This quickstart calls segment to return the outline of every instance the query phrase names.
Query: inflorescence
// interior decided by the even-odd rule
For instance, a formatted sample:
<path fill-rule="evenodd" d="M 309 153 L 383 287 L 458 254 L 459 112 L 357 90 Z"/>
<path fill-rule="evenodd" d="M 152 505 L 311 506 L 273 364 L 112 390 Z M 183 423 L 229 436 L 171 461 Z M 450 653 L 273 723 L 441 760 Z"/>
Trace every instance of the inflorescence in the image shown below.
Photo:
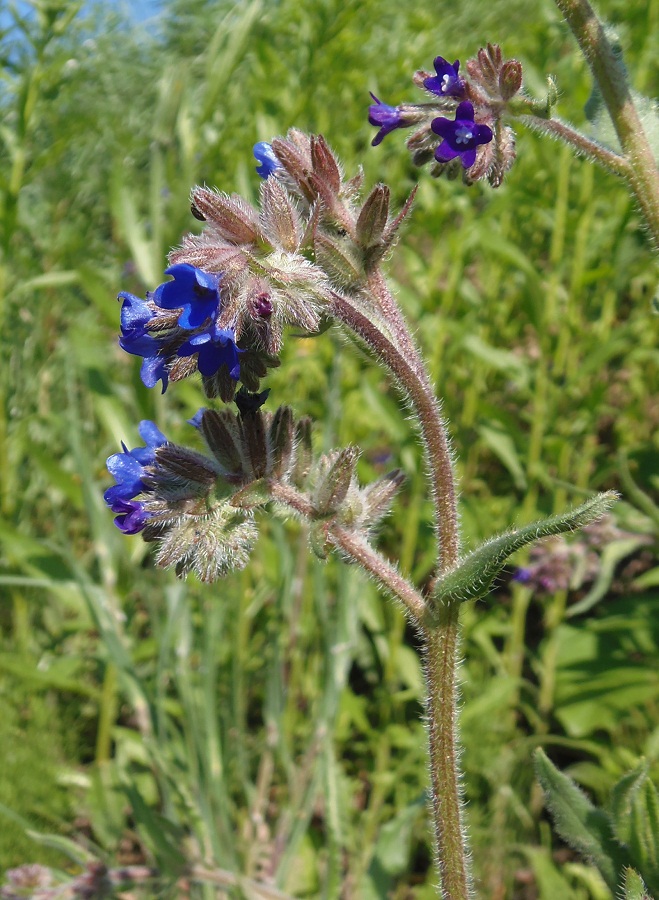
<path fill-rule="evenodd" d="M 515 143 L 513 130 L 502 120 L 522 86 L 522 67 L 516 59 L 504 60 L 498 45 L 489 44 L 465 64 L 466 75 L 460 74 L 460 60 L 451 63 L 439 55 L 434 61 L 435 74 L 418 70 L 413 81 L 427 96 L 425 103 L 390 106 L 371 94 L 375 102 L 369 108 L 369 123 L 379 129 L 371 143 L 376 146 L 395 129 L 416 129 L 407 142 L 414 164 L 421 166 L 431 162 L 431 175 L 457 177 L 461 172 L 465 183 L 471 183 L 486 178 L 493 187 L 499 186 L 515 159 Z"/>
<path fill-rule="evenodd" d="M 158 542 L 157 564 L 175 567 L 179 575 L 193 571 L 206 582 L 246 562 L 257 535 L 252 513 L 259 505 L 284 497 L 313 524 L 310 542 L 319 556 L 325 554 L 331 527 L 370 529 L 385 513 L 403 478 L 397 471 L 362 490 L 354 475 L 359 453 L 355 448 L 333 451 L 312 462 L 309 420 L 294 421 L 290 408 L 282 406 L 272 413 L 261 410 L 269 391 L 260 391 L 260 380 L 278 363 L 284 327 L 292 326 L 304 334 L 317 334 L 333 320 L 346 302 L 391 342 L 399 340 L 391 309 L 367 286 L 394 243 L 413 198 L 392 219 L 389 188 L 380 183 L 361 201 L 362 173 L 346 180 L 339 163 L 324 139 L 292 130 L 285 137 L 254 145 L 261 183 L 258 208 L 240 197 L 198 185 L 192 191 L 191 213 L 204 226 L 200 234 L 189 233 L 169 256 L 168 279 L 143 298 L 122 290 L 120 347 L 142 359 L 141 378 L 146 387 L 167 386 L 198 372 L 207 398 L 237 403 L 238 413 L 202 408 L 192 420 L 211 453 L 209 457 L 169 442 L 153 422 L 143 421 L 138 430 L 146 445 L 109 456 L 108 469 L 117 482 L 104 493 L 119 530 Z M 432 160 L 432 174 L 462 175 L 468 183 L 486 177 L 496 187 L 514 159 L 513 131 L 500 121 L 510 100 L 521 88 L 521 65 L 514 60 L 503 61 L 499 47 L 488 44 L 460 73 L 460 62 L 435 58 L 435 73 L 417 72 L 415 81 L 433 100 L 429 103 L 391 107 L 374 96 L 368 119 L 378 130 L 373 145 L 398 128 L 416 127 L 407 143 L 417 164 Z"/>

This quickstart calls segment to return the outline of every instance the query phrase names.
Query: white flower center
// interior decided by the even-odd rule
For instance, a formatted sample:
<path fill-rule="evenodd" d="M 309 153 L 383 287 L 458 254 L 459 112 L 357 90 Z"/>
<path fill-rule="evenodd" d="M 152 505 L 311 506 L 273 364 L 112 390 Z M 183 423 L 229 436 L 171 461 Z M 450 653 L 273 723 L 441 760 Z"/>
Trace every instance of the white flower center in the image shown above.
<path fill-rule="evenodd" d="M 456 129 L 455 136 L 455 140 L 457 144 L 465 144 L 469 142 L 473 137 L 473 132 L 466 126 L 461 126 Z"/>
<path fill-rule="evenodd" d="M 442 78 L 441 85 L 441 91 L 446 92 L 450 86 L 451 78 L 448 74 L 444 74 Z"/>

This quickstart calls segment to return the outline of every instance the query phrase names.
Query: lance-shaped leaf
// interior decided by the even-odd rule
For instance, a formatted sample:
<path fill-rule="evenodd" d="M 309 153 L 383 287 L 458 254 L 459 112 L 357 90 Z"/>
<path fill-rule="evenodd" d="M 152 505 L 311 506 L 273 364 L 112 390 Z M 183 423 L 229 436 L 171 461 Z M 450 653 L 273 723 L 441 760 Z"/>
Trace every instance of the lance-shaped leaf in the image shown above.
<path fill-rule="evenodd" d="M 544 791 L 546 804 L 552 816 L 556 831 L 569 845 L 596 866 L 614 894 L 621 882 L 624 868 L 632 864 L 626 849 L 614 839 L 611 819 L 594 805 L 571 779 L 556 768 L 539 747 L 534 754 L 534 764 L 536 775 Z"/>
<path fill-rule="evenodd" d="M 480 598 L 488 593 L 494 580 L 501 572 L 510 556 L 521 548 L 542 538 L 574 530 L 600 518 L 612 505 L 618 497 L 614 492 L 606 492 L 596 496 L 580 506 L 565 513 L 532 523 L 520 529 L 493 538 L 462 559 L 456 568 L 437 579 L 433 592 L 434 603 L 448 603 Z"/>
<path fill-rule="evenodd" d="M 643 759 L 632 771 L 625 774 L 614 787 L 610 798 L 609 807 L 612 815 L 616 837 L 627 846 L 635 868 L 641 872 L 649 890 L 659 897 L 659 795 L 649 776 L 649 762 Z"/>
<path fill-rule="evenodd" d="M 631 868 L 627 868 L 625 871 L 623 888 L 624 892 L 624 900 L 653 900 L 646 889 L 643 881 L 639 874 Z"/>

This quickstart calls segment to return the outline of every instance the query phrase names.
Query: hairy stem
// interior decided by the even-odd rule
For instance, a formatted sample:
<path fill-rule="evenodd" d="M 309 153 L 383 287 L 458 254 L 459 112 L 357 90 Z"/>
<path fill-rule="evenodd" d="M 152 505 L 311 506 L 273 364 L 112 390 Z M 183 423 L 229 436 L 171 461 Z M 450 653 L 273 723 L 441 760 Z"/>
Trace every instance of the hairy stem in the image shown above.
<path fill-rule="evenodd" d="M 375 550 L 371 546 L 361 535 L 347 530 L 331 520 L 326 520 L 327 540 L 339 549 L 349 561 L 357 564 L 375 578 L 381 587 L 402 603 L 417 627 L 426 615 L 426 605 L 424 599 L 411 583 L 405 579 L 389 561 Z M 311 522 L 318 521 L 317 515 L 309 499 L 289 485 L 273 480 L 270 484 L 270 492 L 274 499 L 288 506 Z"/>
<path fill-rule="evenodd" d="M 630 178 L 632 167 L 626 157 L 614 152 L 583 134 L 568 124 L 557 118 L 547 119 L 529 114 L 524 114 L 517 117 L 521 122 L 537 131 L 545 133 L 562 140 L 571 145 L 579 152 L 598 163 L 605 169 L 613 174 Z"/>
<path fill-rule="evenodd" d="M 426 681 L 427 685 L 427 713 L 429 740 L 432 809 L 437 851 L 437 863 L 441 879 L 442 900 L 467 900 L 471 895 L 471 883 L 459 785 L 459 752 L 456 728 L 457 708 L 456 674 L 458 661 L 459 623 L 459 603 L 451 603 L 438 609 L 438 627 L 423 630 Z"/>
<path fill-rule="evenodd" d="M 617 58 L 602 26 L 588 0 L 556 0 L 556 4 L 566 19 L 591 69 L 618 136 L 624 154 L 631 166 L 626 177 L 652 235 L 655 246 L 659 248 L 659 172 L 649 143 L 632 98 L 623 66 Z"/>
<path fill-rule="evenodd" d="M 459 553 L 459 540 L 456 487 L 447 433 L 432 386 L 407 329 L 402 323 L 402 317 L 392 323 L 399 346 L 383 333 L 371 319 L 348 299 L 339 295 L 334 295 L 334 309 L 337 317 L 371 347 L 379 358 L 394 375 L 409 397 L 417 415 L 426 453 L 432 497 L 434 503 L 438 544 L 438 573 L 448 571 L 457 564 Z M 391 304 L 394 299 L 387 295 Z"/>
<path fill-rule="evenodd" d="M 434 621 L 424 616 L 421 629 L 424 645 L 429 750 L 431 779 L 431 804 L 435 838 L 436 863 L 439 871 L 441 895 L 446 900 L 466 900 L 470 896 L 471 884 L 461 805 L 458 743 L 456 727 L 459 604 L 452 603 L 433 610 Z M 334 303 L 337 316 L 374 350 L 378 357 L 394 375 L 409 397 L 417 417 L 425 447 L 431 491 L 435 509 L 438 548 L 436 576 L 448 572 L 457 565 L 459 558 L 459 537 L 455 480 L 447 433 L 428 375 L 400 311 L 379 272 L 369 278 L 370 298 L 383 315 L 390 337 L 377 324 L 377 317 L 370 317 L 348 298 L 335 295 Z"/>

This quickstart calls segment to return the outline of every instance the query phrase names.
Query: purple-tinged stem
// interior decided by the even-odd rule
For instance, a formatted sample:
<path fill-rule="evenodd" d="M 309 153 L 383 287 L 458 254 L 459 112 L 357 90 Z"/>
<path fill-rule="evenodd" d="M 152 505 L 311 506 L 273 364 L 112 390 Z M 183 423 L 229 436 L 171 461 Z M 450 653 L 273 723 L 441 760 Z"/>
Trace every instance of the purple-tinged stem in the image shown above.
<path fill-rule="evenodd" d="M 343 528 L 330 520 L 327 524 L 327 540 L 335 546 L 352 562 L 357 564 L 375 578 L 383 589 L 399 600 L 405 607 L 413 623 L 418 627 L 426 613 L 426 606 L 423 596 L 397 570 L 388 560 L 376 551 L 360 535 Z M 272 480 L 270 487 L 272 498 L 288 506 L 312 522 L 317 518 L 314 508 L 307 498 L 289 485 Z"/>
<path fill-rule="evenodd" d="M 460 790 L 458 738 L 456 729 L 457 713 L 457 694 L 456 681 L 458 660 L 459 604 L 453 603 L 432 610 L 432 624 L 424 617 L 419 623 L 423 641 L 427 695 L 426 700 L 432 796 L 431 802 L 435 839 L 436 861 L 440 877 L 441 896 L 446 900 L 468 900 L 472 893 Z M 459 556 L 459 537 L 455 480 L 447 433 L 429 378 L 400 311 L 379 274 L 370 277 L 371 298 L 383 313 L 392 338 L 385 335 L 371 319 L 347 298 L 335 294 L 334 307 L 337 317 L 367 343 L 397 379 L 408 395 L 418 419 L 425 448 L 432 496 L 435 508 L 438 548 L 436 575 L 448 571 L 458 564 Z"/>
<path fill-rule="evenodd" d="M 392 322 L 399 347 L 379 329 L 375 323 L 345 297 L 335 294 L 333 299 L 335 315 L 370 346 L 377 356 L 394 375 L 407 394 L 417 415 L 425 448 L 435 514 L 438 543 L 438 573 L 452 569 L 457 563 L 459 554 L 459 539 L 455 480 L 447 433 L 432 386 L 407 329 L 399 329 L 397 321 Z M 395 301 L 388 294 L 390 304 Z"/>

